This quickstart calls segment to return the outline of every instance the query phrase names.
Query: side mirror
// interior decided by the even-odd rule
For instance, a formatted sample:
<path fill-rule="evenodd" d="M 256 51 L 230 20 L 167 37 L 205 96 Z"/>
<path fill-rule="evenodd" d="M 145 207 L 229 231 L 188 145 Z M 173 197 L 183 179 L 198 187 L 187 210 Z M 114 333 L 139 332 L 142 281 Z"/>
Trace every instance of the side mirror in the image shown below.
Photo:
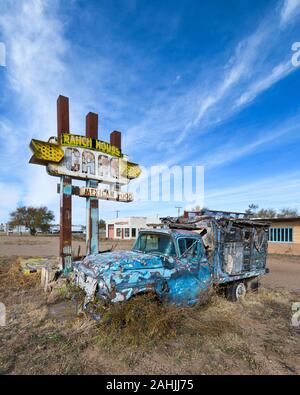
<path fill-rule="evenodd" d="M 171 268 L 172 270 L 175 266 L 175 264 L 174 260 L 170 260 L 166 257 L 161 258 L 163 259 L 163 267 L 170 270 Z"/>

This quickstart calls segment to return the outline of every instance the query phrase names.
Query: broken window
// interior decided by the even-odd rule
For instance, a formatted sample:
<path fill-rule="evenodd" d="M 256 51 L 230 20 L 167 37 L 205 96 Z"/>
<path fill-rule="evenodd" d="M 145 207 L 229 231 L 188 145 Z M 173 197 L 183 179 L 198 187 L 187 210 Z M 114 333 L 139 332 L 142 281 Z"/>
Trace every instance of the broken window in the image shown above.
<path fill-rule="evenodd" d="M 178 244 L 180 256 L 185 255 L 189 258 L 196 258 L 198 255 L 198 239 L 190 238 L 179 238 L 178 240 Z"/>
<path fill-rule="evenodd" d="M 134 246 L 133 250 L 140 251 L 146 253 L 156 253 L 171 256 L 175 256 L 176 254 L 174 244 L 172 239 L 169 235 L 161 234 L 157 234 L 141 233 L 138 238 Z"/>

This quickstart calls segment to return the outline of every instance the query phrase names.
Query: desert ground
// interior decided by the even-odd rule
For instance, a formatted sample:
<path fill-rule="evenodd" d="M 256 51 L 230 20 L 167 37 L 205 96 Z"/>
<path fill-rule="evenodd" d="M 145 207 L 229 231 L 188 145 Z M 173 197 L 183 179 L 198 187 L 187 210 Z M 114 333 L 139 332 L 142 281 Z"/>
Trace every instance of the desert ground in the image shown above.
<path fill-rule="evenodd" d="M 0 236 L 0 301 L 6 305 L 6 326 L 0 327 L 0 374 L 175 374 L 300 374 L 300 330 L 291 326 L 292 302 L 300 302 L 300 256 L 268 255 L 269 274 L 264 276 L 258 292 L 249 293 L 243 301 L 234 303 L 215 293 L 207 303 L 190 308 L 182 308 L 167 306 L 151 298 L 142 297 L 126 303 L 107 307 L 101 311 L 103 319 L 99 321 L 80 309 L 82 294 L 71 285 L 63 281 L 50 293 L 46 293 L 40 288 L 40 274 L 24 276 L 20 269 L 19 258 L 24 257 L 47 257 L 56 256 L 58 251 L 58 236 Z M 100 241 L 100 251 L 113 246 L 117 250 L 130 248 L 131 243 Z M 73 256 L 85 252 L 85 244 L 81 236 L 75 236 L 73 243 Z"/>

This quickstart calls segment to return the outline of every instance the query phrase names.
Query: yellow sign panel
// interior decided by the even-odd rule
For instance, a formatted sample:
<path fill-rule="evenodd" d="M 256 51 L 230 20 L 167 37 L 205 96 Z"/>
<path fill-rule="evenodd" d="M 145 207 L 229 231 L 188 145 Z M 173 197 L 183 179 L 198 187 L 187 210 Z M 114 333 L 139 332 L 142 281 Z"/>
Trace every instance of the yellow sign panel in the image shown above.
<path fill-rule="evenodd" d="M 30 145 L 30 147 L 34 155 L 32 156 L 36 159 L 47 162 L 51 162 L 58 163 L 62 160 L 64 156 L 64 152 L 61 148 L 61 147 L 56 144 L 51 143 L 38 140 L 32 139 Z"/>
<path fill-rule="evenodd" d="M 106 142 L 88 137 L 72 134 L 63 133 L 61 139 L 61 144 L 64 146 L 70 146 L 75 147 L 86 148 L 94 150 L 103 152 L 116 157 L 121 157 L 121 150 L 117 147 L 113 145 Z"/>
<path fill-rule="evenodd" d="M 130 162 L 122 161 L 124 162 L 120 163 L 121 174 L 129 179 L 133 179 L 139 177 L 141 173 L 141 169 L 138 164 L 137 164 Z"/>
<path fill-rule="evenodd" d="M 32 139 L 30 145 L 33 155 L 29 162 L 35 164 L 48 165 L 48 170 L 51 175 L 65 175 L 79 179 L 93 179 L 101 182 L 127 184 L 129 180 L 139 177 L 141 173 L 141 169 L 138 164 L 127 161 L 123 156 L 118 157 L 121 153 L 120 149 L 110 144 L 82 136 L 67 134 L 63 134 L 62 140 L 63 146 L 58 145 L 53 139 L 48 142 Z M 106 151 L 107 155 L 101 153 Z M 79 148 L 72 148 L 74 146 Z"/>

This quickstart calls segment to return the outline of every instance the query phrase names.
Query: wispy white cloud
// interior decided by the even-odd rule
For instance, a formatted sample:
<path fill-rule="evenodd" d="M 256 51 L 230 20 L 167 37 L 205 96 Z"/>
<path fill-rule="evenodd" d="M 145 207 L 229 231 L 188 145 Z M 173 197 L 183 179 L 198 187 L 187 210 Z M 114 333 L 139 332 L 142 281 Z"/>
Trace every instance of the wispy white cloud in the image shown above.
<path fill-rule="evenodd" d="M 270 88 L 279 81 L 287 76 L 296 70 L 291 64 L 290 59 L 290 53 L 284 60 L 279 60 L 275 58 L 271 63 L 268 56 L 276 46 L 277 41 L 273 40 L 273 36 L 277 34 L 277 30 L 278 18 L 267 16 L 253 33 L 238 43 L 234 55 L 228 62 L 224 70 L 224 74 L 220 82 L 209 88 L 206 95 L 202 95 L 197 116 L 192 120 L 188 120 L 186 125 L 177 138 L 177 144 L 181 143 L 186 137 L 191 129 L 200 128 L 207 131 L 211 127 L 224 121 L 244 107 L 248 105 L 258 96 Z M 290 21 L 287 17 L 286 24 Z"/>
<path fill-rule="evenodd" d="M 218 209 L 232 209 L 243 210 L 247 208 L 250 203 L 255 203 L 262 207 L 279 208 L 286 206 L 300 208 L 299 198 L 300 176 L 300 172 L 294 172 L 292 173 L 282 173 L 276 176 L 262 178 L 259 180 L 251 183 L 246 181 L 244 184 L 234 185 L 234 184 L 229 187 L 207 190 L 205 196 L 205 205 Z"/>
<path fill-rule="evenodd" d="M 139 141 L 144 141 L 152 147 L 156 141 L 152 136 L 158 136 L 161 142 L 161 149 L 156 144 L 156 149 L 172 154 L 187 139 L 192 132 L 193 136 L 208 133 L 214 127 L 224 122 L 241 110 L 252 103 L 255 99 L 296 70 L 291 64 L 290 59 L 291 55 L 289 49 L 291 43 L 286 42 L 286 50 L 281 52 L 277 50 L 286 38 L 285 33 L 298 7 L 293 3 L 278 1 L 278 10 L 271 9 L 259 22 L 253 32 L 239 41 L 232 50 L 228 60 L 222 54 L 218 62 L 211 63 L 203 67 L 206 71 L 194 77 L 194 84 L 188 89 L 177 92 L 172 87 L 161 96 L 157 95 L 145 113 L 143 121 L 130 127 L 126 141 L 130 147 L 137 137 Z M 282 29 L 278 29 L 283 14 L 286 14 L 285 23 Z M 172 137 L 172 145 L 166 147 L 166 142 Z"/>
<path fill-rule="evenodd" d="M 24 110 L 24 114 L 31 122 L 31 132 L 47 133 L 47 128 L 53 131 L 55 123 L 53 98 L 57 96 L 57 91 L 63 87 L 63 82 L 66 75 L 66 70 L 63 58 L 67 51 L 67 42 L 62 38 L 63 26 L 55 14 L 55 7 L 56 1 L 50 3 L 48 0 L 32 0 L 26 2 L 11 1 L 0 17 L 0 26 L 9 50 L 8 66 L 7 70 L 10 86 L 14 90 L 19 102 Z"/>
<path fill-rule="evenodd" d="M 19 185 L 14 183 L 10 183 L 6 182 L 0 182 L 0 192 L 1 190 L 0 197 L 0 222 L 4 221 L 8 219 L 8 213 L 14 209 L 16 207 L 22 193 L 22 186 Z"/>
<path fill-rule="evenodd" d="M 284 3 L 281 9 L 280 16 L 280 21 L 283 25 L 287 23 L 293 18 L 300 12 L 300 0 L 284 0 Z"/>
<path fill-rule="evenodd" d="M 6 71 L 10 89 L 11 107 L 18 110 L 13 118 L 9 120 L 2 117 L 0 124 L 0 136 L 6 143 L 4 150 L 2 145 L 1 155 L 6 156 L 6 166 L 10 168 L 10 174 L 12 179 L 17 181 L 21 186 L 14 191 L 20 195 L 11 202 L 11 210 L 18 200 L 28 204 L 44 204 L 52 207 L 54 201 L 57 201 L 56 190 L 53 186 L 56 180 L 50 180 L 46 173 L 45 168 L 36 168 L 28 164 L 30 156 L 28 145 L 32 137 L 46 138 L 56 133 L 56 112 L 55 103 L 58 93 L 62 92 L 67 86 L 68 79 L 63 58 L 68 50 L 68 44 L 63 38 L 63 25 L 56 16 L 56 1 L 52 2 L 45 0 L 32 0 L 24 2 L 12 1 L 6 4 L 0 17 L 0 27 L 9 51 Z M 0 174 L 4 177 L 8 173 L 4 171 Z"/>
<path fill-rule="evenodd" d="M 243 93 L 236 101 L 233 106 L 234 109 L 238 109 L 254 100 L 259 94 L 263 92 L 269 88 L 277 82 L 285 77 L 295 70 L 290 61 L 291 60 L 285 61 L 287 62 L 282 62 L 277 65 L 271 70 L 269 74 L 263 77 L 259 80 L 252 83 L 248 88 L 248 90 Z"/>
<path fill-rule="evenodd" d="M 282 144 L 282 139 L 284 136 L 284 142 L 288 143 L 290 139 L 299 138 L 300 134 L 300 115 L 289 118 L 276 125 L 260 126 L 255 125 L 252 129 L 258 129 L 259 133 L 254 138 L 251 129 L 239 130 L 239 133 L 232 131 L 233 137 L 216 149 L 212 149 L 209 153 L 201 157 L 201 162 L 205 167 L 206 170 L 219 167 L 235 161 L 250 154 L 258 153 L 261 148 L 264 152 L 276 148 L 276 144 Z"/>
<path fill-rule="evenodd" d="M 76 133 L 84 133 L 85 115 L 90 111 L 97 112 L 105 107 L 114 109 L 113 115 L 124 112 L 124 99 L 119 95 L 110 93 L 113 80 L 118 89 L 125 89 L 125 82 L 110 57 L 100 57 L 93 51 L 93 59 L 86 55 L 87 48 L 78 48 L 66 38 L 66 30 L 69 22 L 68 17 L 61 19 L 61 10 L 62 2 L 58 0 L 11 0 L 5 4 L 1 4 L 0 31 L 8 49 L 7 67 L 5 71 L 11 111 L 15 114 L 0 114 L 0 141 L 3 142 L 0 153 L 4 161 L 0 175 L 0 180 L 5 180 L 10 173 L 11 181 L 21 185 L 15 191 L 19 198 L 12 199 L 10 210 L 4 210 L 6 220 L 9 211 L 13 209 L 17 201 L 34 205 L 44 204 L 53 210 L 58 218 L 59 198 L 56 192 L 56 185 L 58 178 L 48 176 L 44 167 L 29 165 L 28 161 L 31 155 L 28 146 L 31 138 L 47 139 L 56 133 L 56 100 L 59 94 L 70 97 L 70 116 L 71 130 Z M 74 210 L 78 215 L 74 222 L 85 222 L 84 200 L 74 199 Z M 103 127 L 103 117 L 107 118 L 112 111 L 101 111 L 100 116 L 100 131 Z M 75 9 L 79 5 L 74 1 Z M 103 86 L 98 90 L 98 84 Z M 128 76 L 127 83 L 132 76 Z"/>

